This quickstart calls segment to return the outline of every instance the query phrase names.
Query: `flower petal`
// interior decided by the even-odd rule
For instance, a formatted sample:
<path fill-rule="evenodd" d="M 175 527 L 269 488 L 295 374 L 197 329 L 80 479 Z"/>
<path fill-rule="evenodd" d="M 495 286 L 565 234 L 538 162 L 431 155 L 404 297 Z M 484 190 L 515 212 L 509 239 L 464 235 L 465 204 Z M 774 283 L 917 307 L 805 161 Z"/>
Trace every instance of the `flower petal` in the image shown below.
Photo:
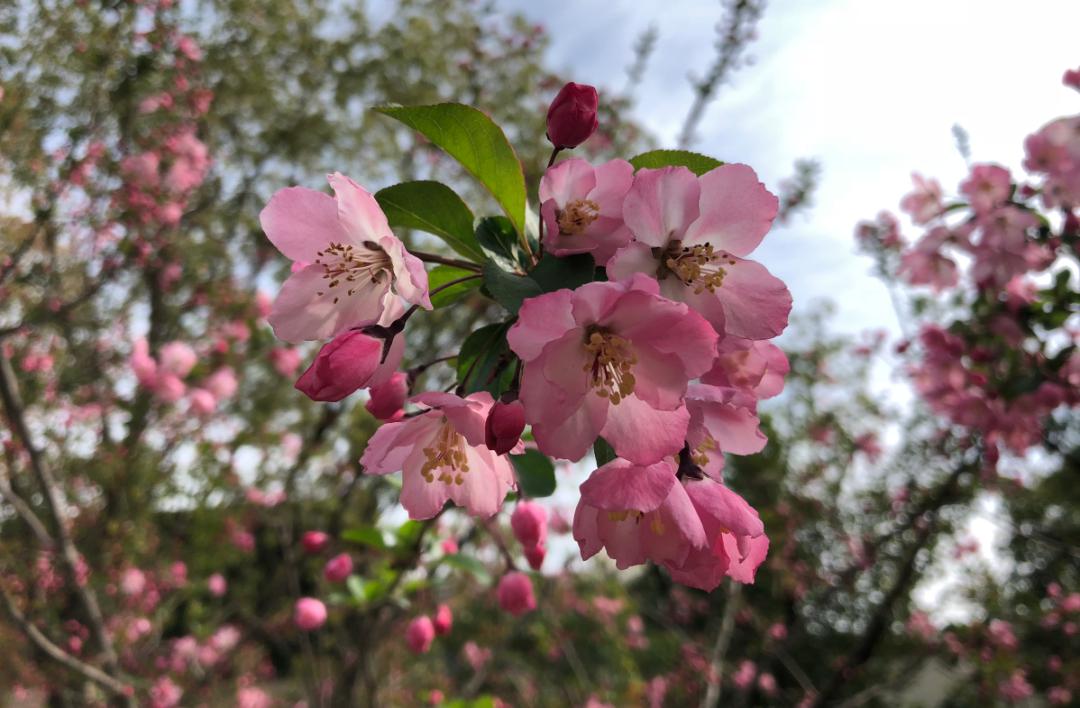
<path fill-rule="evenodd" d="M 338 221 L 336 204 L 334 198 L 322 192 L 302 187 L 291 187 L 277 191 L 260 214 L 260 223 L 268 238 L 282 254 L 294 261 L 313 262 L 318 258 L 318 252 L 331 242 L 344 240 L 345 235 Z"/>
<path fill-rule="evenodd" d="M 765 188 L 751 167 L 741 164 L 725 164 L 699 177 L 701 214 L 687 231 L 684 245 L 710 243 L 718 250 L 723 250 L 743 258 L 755 249 L 769 230 L 778 211 L 779 199 Z"/>

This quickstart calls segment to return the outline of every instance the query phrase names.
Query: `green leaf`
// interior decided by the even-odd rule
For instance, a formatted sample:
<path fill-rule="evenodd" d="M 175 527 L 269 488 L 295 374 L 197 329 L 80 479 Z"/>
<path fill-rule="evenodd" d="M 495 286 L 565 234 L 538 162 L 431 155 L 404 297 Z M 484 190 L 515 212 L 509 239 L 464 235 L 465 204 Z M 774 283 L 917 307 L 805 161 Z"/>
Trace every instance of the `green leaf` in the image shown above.
<path fill-rule="evenodd" d="M 356 575 L 349 575 L 346 581 L 346 586 L 354 600 L 363 601 L 367 599 L 368 589 L 362 578 Z"/>
<path fill-rule="evenodd" d="M 524 299 L 539 295 L 543 292 L 539 284 L 530 277 L 517 275 L 503 270 L 494 261 L 489 261 L 484 264 L 483 273 L 483 282 L 491 296 L 511 314 L 516 315 Z"/>
<path fill-rule="evenodd" d="M 534 449 L 527 449 L 523 455 L 511 455 L 511 460 L 515 468 L 519 491 L 525 496 L 534 498 L 551 496 L 556 488 L 555 468 L 551 460 L 545 455 Z"/>
<path fill-rule="evenodd" d="M 538 285 L 543 292 L 550 292 L 565 288 L 575 289 L 595 279 L 595 264 L 592 256 L 588 254 L 579 254 L 558 258 L 547 252 L 529 275 Z"/>
<path fill-rule="evenodd" d="M 475 234 L 476 240 L 485 255 L 499 264 L 502 269 L 508 271 L 523 270 L 525 265 L 525 259 L 512 224 L 506 217 L 485 217 L 478 223 Z"/>
<path fill-rule="evenodd" d="M 458 161 L 491 192 L 519 233 L 524 233 L 526 192 L 524 176 L 520 162 L 501 128 L 482 112 L 472 107 L 454 103 L 407 107 L 385 106 L 374 108 L 379 112 L 396 119 L 419 132 Z"/>
<path fill-rule="evenodd" d="M 479 287 L 482 281 L 480 277 L 473 271 L 446 265 L 439 265 L 432 269 L 428 274 L 429 291 L 433 291 L 447 283 L 471 276 L 477 276 L 467 281 L 458 283 L 431 295 L 431 302 L 436 309 L 450 305 L 462 299 L 472 291 Z"/>
<path fill-rule="evenodd" d="M 346 530 L 341 534 L 341 538 L 346 541 L 376 548 L 382 550 L 386 550 L 388 546 L 380 530 L 371 526 L 365 526 Z"/>
<path fill-rule="evenodd" d="M 457 359 L 458 382 L 466 394 L 481 391 L 487 391 L 497 398 L 507 389 L 512 381 L 514 370 L 513 362 L 515 358 L 509 349 L 506 340 L 506 334 L 512 322 L 505 322 L 485 326 L 475 331 L 464 341 Z"/>
<path fill-rule="evenodd" d="M 475 237 L 473 226 L 474 216 L 466 204 L 452 189 L 436 181 L 412 181 L 391 186 L 377 192 L 374 196 L 385 213 L 391 226 L 417 229 L 438 236 L 458 253 L 473 261 L 482 262 L 484 257 Z"/>
<path fill-rule="evenodd" d="M 399 547 L 412 549 L 424 528 L 424 523 L 414 520 L 407 520 L 395 531 L 396 545 Z"/>
<path fill-rule="evenodd" d="M 616 458 L 616 454 L 610 444 L 602 437 L 598 437 L 595 441 L 593 447 L 594 456 L 598 467 L 608 463 Z"/>
<path fill-rule="evenodd" d="M 673 166 L 679 166 L 686 167 L 699 176 L 717 167 L 722 166 L 723 162 L 711 157 L 694 152 L 679 150 L 654 150 L 637 155 L 629 160 L 632 166 L 637 170 L 644 168 L 659 168 Z"/>
<path fill-rule="evenodd" d="M 444 556 L 441 560 L 441 562 L 454 568 L 470 573 L 482 584 L 488 584 L 491 579 L 486 567 L 478 560 L 474 557 L 465 555 L 459 554 Z"/>

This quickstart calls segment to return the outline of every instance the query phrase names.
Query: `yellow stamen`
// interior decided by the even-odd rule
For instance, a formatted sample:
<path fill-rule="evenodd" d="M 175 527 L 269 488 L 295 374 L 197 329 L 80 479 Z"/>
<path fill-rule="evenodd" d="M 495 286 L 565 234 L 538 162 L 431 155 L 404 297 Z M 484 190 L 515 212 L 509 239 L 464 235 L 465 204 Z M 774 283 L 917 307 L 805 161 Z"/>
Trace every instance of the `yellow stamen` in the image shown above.
<path fill-rule="evenodd" d="M 584 232 L 599 216 L 599 205 L 590 199 L 570 201 L 565 208 L 556 212 L 556 218 L 560 234 L 567 235 L 578 235 Z"/>
<path fill-rule="evenodd" d="M 709 462 L 711 452 L 718 451 L 719 447 L 717 441 L 710 435 L 706 434 L 706 438 L 691 452 L 691 461 L 696 465 L 700 467 L 705 467 Z"/>
<path fill-rule="evenodd" d="M 431 483 L 437 480 L 443 483 L 461 485 L 464 481 L 464 474 L 468 472 L 469 468 L 465 450 L 466 444 L 463 436 L 454 429 L 444 417 L 441 426 L 431 446 L 423 449 L 425 461 L 421 469 L 421 474 L 427 482 Z"/>
<path fill-rule="evenodd" d="M 661 279 L 669 274 L 673 275 L 689 287 L 693 287 L 696 295 L 706 291 L 713 293 L 722 285 L 726 272 L 722 264 L 735 265 L 736 261 L 724 251 L 716 251 L 710 243 L 683 248 L 680 241 L 673 241 L 661 255 L 661 265 L 657 277 Z"/>
<path fill-rule="evenodd" d="M 600 396 L 606 398 L 613 404 L 617 404 L 633 392 L 635 384 L 635 378 L 631 370 L 637 360 L 628 341 L 620 336 L 594 328 L 586 333 L 585 349 L 588 359 L 583 369 L 590 374 L 590 387 Z"/>

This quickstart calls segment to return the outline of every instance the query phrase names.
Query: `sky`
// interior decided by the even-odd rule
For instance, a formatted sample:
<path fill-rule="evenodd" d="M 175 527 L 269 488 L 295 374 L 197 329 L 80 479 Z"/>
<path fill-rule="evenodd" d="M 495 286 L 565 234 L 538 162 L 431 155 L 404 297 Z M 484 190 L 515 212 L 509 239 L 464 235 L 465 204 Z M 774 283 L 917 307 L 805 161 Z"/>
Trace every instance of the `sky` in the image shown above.
<path fill-rule="evenodd" d="M 735 74 L 705 113 L 694 149 L 726 161 L 748 163 L 774 192 L 797 158 L 814 157 L 824 168 L 813 208 L 772 231 L 754 256 L 790 285 L 796 317 L 820 298 L 832 299 L 839 308 L 833 327 L 850 333 L 883 327 L 895 334 L 900 331 L 886 288 L 870 274 L 871 260 L 854 252 L 854 225 L 884 209 L 896 210 L 915 170 L 937 178 L 953 192 L 967 169 L 953 141 L 952 126 L 959 123 L 969 134 L 973 161 L 993 161 L 1019 169 L 1024 137 L 1055 116 L 1078 112 L 1080 96 L 1060 83 L 1064 70 L 1080 66 L 1080 0 L 1035 0 L 1019 3 L 996 0 L 774 0 L 768 4 L 749 52 L 755 63 Z M 659 29 L 657 45 L 636 95 L 635 117 L 657 136 L 662 147 L 673 147 L 693 97 L 687 75 L 703 73 L 714 55 L 715 25 L 722 15 L 720 0 L 496 0 L 503 8 L 522 12 L 547 28 L 552 40 L 547 62 L 567 79 L 622 90 L 635 39 L 652 23 Z"/>

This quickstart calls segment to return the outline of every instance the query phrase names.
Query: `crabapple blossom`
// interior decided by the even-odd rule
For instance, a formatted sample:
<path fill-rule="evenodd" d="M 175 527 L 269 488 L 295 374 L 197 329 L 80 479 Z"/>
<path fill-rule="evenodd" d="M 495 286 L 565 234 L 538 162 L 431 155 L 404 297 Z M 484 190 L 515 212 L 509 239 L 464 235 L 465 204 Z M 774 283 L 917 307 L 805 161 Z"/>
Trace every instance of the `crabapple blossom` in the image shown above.
<path fill-rule="evenodd" d="M 540 209 L 545 228 L 544 247 L 555 256 L 590 253 L 597 265 L 605 265 L 616 251 L 630 241 L 631 235 L 623 221 L 623 202 L 633 182 L 633 167 L 624 160 L 613 160 L 595 167 L 581 158 L 564 160 L 549 168 L 542 178 L 539 187 Z"/>
<path fill-rule="evenodd" d="M 353 561 L 349 554 L 343 553 L 328 560 L 324 568 L 324 576 L 327 581 L 335 583 L 344 582 L 353 571 Z"/>
<path fill-rule="evenodd" d="M 322 626 L 327 618 L 327 610 L 323 602 L 315 598 L 305 597 L 296 600 L 293 619 L 296 626 L 303 631 L 312 631 Z"/>
<path fill-rule="evenodd" d="M 215 597 L 221 597 L 225 595 L 227 591 L 227 582 L 223 575 L 219 573 L 213 573 L 207 580 L 207 586 L 210 593 Z"/>
<path fill-rule="evenodd" d="M 387 325 L 398 316 L 400 307 L 396 299 L 400 296 L 410 303 L 431 309 L 426 272 L 421 261 L 406 251 L 400 240 L 391 232 L 384 214 L 372 195 L 344 175 L 335 172 L 327 177 L 336 197 L 311 189 L 292 187 L 277 192 L 260 214 L 261 226 L 271 242 L 287 257 L 295 262 L 308 264 L 288 278 L 274 302 L 269 321 L 278 337 L 291 342 L 330 338 L 349 328 L 375 324 Z"/>
<path fill-rule="evenodd" d="M 646 465 L 678 451 L 683 446 L 689 415 L 681 403 L 688 382 L 708 370 L 715 354 L 717 336 L 707 322 L 685 305 L 660 297 L 657 281 L 638 273 L 621 282 L 593 282 L 574 290 L 559 290 L 526 300 L 507 336 L 508 345 L 524 362 L 521 389 L 521 400 L 540 449 L 549 455 L 574 460 L 582 458 L 598 435 L 604 437 L 620 456 Z"/>
<path fill-rule="evenodd" d="M 408 393 L 408 378 L 406 374 L 396 370 L 387 380 L 372 384 L 369 390 L 369 398 L 364 407 L 378 420 L 389 422 L 400 420 L 404 415 L 404 406 Z"/>
<path fill-rule="evenodd" d="M 547 137 L 556 148 L 574 148 L 591 136 L 598 126 L 597 110 L 598 106 L 598 93 L 593 86 L 570 82 L 562 87 L 550 105 L 547 114 Z"/>
<path fill-rule="evenodd" d="M 433 623 L 436 634 L 441 636 L 449 633 L 451 629 L 453 620 L 453 615 L 449 606 L 445 604 L 440 604 L 437 608 Z"/>
<path fill-rule="evenodd" d="M 339 401 L 359 389 L 384 383 L 391 377 L 400 363 L 404 349 L 403 337 L 394 337 L 384 359 L 384 340 L 356 330 L 351 330 L 342 333 L 322 347 L 311 366 L 297 380 L 295 387 L 314 401 Z"/>
<path fill-rule="evenodd" d="M 532 582 L 529 576 L 519 571 L 511 571 L 502 577 L 497 587 L 497 597 L 500 607 L 505 611 L 515 616 L 521 616 L 535 609 L 536 605 Z"/>
<path fill-rule="evenodd" d="M 526 549 L 543 545 L 547 536 L 547 513 L 545 509 L 534 501 L 521 501 L 516 506 L 511 516 L 511 527 L 516 538 Z"/>
<path fill-rule="evenodd" d="M 320 553 L 327 548 L 330 542 L 330 536 L 324 532 L 315 530 L 310 530 L 305 532 L 301 537 L 301 543 L 306 553 L 313 555 Z"/>
<path fill-rule="evenodd" d="M 484 443 L 484 423 L 494 402 L 490 394 L 480 392 L 461 397 L 447 393 L 426 393 L 413 397 L 411 401 L 427 408 L 418 415 L 398 422 L 386 423 L 372 436 L 360 461 L 366 474 L 387 474 L 401 470 L 403 474 L 401 502 L 412 519 L 427 519 L 439 513 L 446 501 L 451 500 L 475 516 L 490 517 L 498 511 L 508 491 L 515 486 L 513 471 L 508 459 L 489 450 Z"/>
<path fill-rule="evenodd" d="M 485 421 L 485 445 L 497 454 L 505 454 L 511 450 L 519 443 L 520 437 L 525 427 L 525 419 L 524 408 L 518 400 L 507 403 L 496 401 L 492 407 Z"/>
<path fill-rule="evenodd" d="M 419 654 L 428 653 L 436 635 L 436 629 L 431 619 L 427 615 L 422 615 L 410 621 L 405 634 L 406 642 L 410 650 L 415 654 Z"/>

